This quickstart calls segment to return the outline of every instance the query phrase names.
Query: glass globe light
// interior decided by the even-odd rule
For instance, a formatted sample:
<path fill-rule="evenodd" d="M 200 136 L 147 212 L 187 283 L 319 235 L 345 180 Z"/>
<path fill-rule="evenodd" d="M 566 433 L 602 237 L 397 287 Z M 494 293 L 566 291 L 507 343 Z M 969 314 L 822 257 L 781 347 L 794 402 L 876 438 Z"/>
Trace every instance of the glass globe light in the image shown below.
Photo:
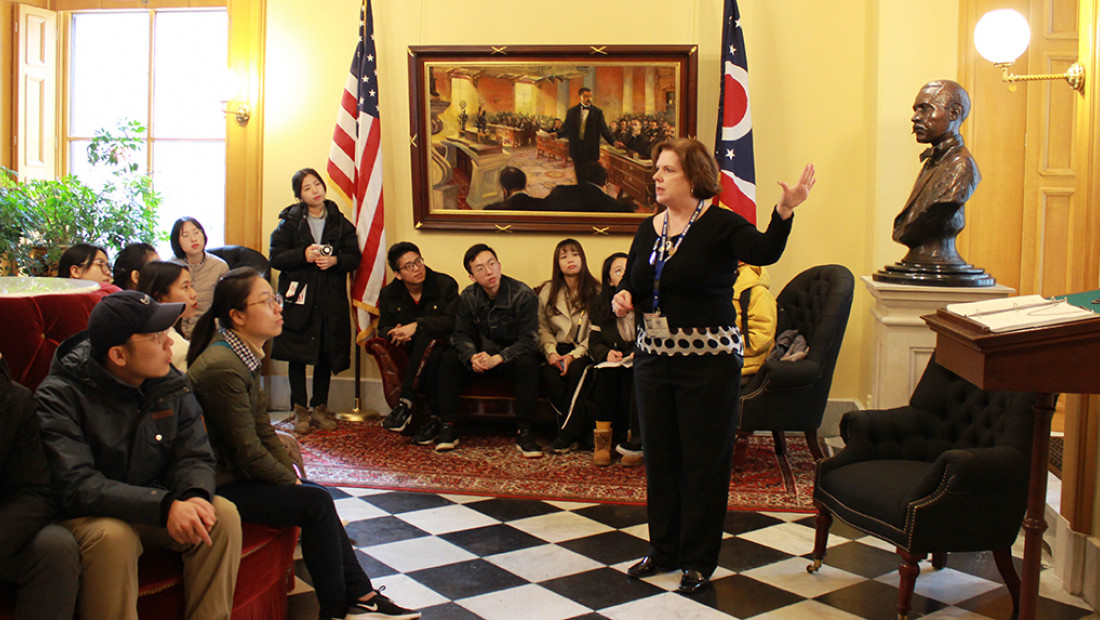
<path fill-rule="evenodd" d="M 979 54 L 988 61 L 997 64 L 1011 64 L 1026 51 L 1030 40 L 1030 29 L 1026 19 L 1021 13 L 1012 9 L 999 9 L 987 13 L 980 18 L 974 30 L 974 43 Z"/>

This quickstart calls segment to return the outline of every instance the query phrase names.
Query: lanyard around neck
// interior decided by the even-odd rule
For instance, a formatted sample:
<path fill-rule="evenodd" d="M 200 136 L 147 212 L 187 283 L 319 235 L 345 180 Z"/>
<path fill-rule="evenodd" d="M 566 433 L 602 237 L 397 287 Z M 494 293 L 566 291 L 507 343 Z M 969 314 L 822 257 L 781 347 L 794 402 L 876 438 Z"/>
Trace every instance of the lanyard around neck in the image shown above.
<path fill-rule="evenodd" d="M 655 269 L 653 292 L 653 311 L 659 314 L 659 304 L 661 277 L 665 265 L 677 251 L 693 224 L 698 218 L 704 208 L 704 201 L 700 200 L 695 210 L 674 245 L 670 243 L 668 236 L 668 226 L 669 216 L 667 210 L 665 216 L 661 232 L 650 255 L 650 264 L 654 265 Z"/>

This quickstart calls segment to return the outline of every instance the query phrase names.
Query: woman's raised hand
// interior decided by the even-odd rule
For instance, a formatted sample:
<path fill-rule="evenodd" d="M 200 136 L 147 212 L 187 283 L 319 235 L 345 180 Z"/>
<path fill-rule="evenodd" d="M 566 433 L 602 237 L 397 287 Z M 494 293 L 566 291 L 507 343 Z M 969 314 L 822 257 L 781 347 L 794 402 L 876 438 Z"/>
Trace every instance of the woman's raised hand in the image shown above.
<path fill-rule="evenodd" d="M 795 208 L 807 199 L 811 190 L 816 182 L 814 165 L 811 163 L 806 165 L 797 184 L 793 186 L 788 186 L 784 181 L 777 181 L 783 191 L 782 196 L 776 208 L 782 218 L 787 219 L 792 215 Z"/>

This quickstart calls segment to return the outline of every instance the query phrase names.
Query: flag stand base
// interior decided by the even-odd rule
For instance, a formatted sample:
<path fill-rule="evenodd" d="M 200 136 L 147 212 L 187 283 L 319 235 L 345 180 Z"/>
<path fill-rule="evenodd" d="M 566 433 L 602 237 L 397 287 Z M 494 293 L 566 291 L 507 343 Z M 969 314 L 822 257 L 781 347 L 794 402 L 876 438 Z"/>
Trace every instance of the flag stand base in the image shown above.
<path fill-rule="evenodd" d="M 379 411 L 372 409 L 362 409 L 360 406 L 360 399 L 356 397 L 354 409 L 345 411 L 339 411 L 335 413 L 337 419 L 344 421 L 357 422 L 363 422 L 372 419 L 382 417 Z"/>

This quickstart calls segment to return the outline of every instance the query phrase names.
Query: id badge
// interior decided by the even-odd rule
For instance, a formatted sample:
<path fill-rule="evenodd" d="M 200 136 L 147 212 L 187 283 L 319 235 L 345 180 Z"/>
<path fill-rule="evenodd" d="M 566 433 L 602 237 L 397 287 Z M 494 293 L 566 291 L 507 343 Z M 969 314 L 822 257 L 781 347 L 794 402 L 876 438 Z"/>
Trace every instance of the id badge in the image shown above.
<path fill-rule="evenodd" d="M 667 319 L 658 313 L 645 313 L 643 316 L 646 334 L 647 336 L 655 338 L 668 338 L 672 336 L 668 325 Z"/>

